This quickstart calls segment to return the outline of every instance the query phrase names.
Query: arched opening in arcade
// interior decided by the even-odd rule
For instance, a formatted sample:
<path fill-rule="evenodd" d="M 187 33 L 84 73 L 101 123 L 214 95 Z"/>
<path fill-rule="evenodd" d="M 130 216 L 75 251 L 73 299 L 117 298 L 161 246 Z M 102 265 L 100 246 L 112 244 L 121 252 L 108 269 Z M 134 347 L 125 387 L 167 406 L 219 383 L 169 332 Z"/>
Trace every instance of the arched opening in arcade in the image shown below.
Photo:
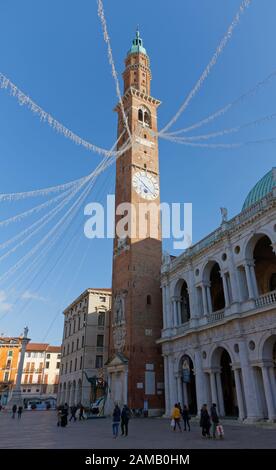
<path fill-rule="evenodd" d="M 257 386 L 258 400 L 261 416 L 265 419 L 269 419 L 275 421 L 276 417 L 276 334 L 272 334 L 264 343 L 262 353 L 262 358 L 261 365 L 255 368 L 255 378 Z"/>
<path fill-rule="evenodd" d="M 190 319 L 190 304 L 188 287 L 187 282 L 183 279 L 179 279 L 175 287 L 175 298 L 177 313 L 178 324 L 183 324 L 189 321 Z"/>
<path fill-rule="evenodd" d="M 204 282 L 203 290 L 204 288 L 203 296 L 206 300 L 208 313 L 216 312 L 225 309 L 225 297 L 224 292 L 223 281 L 221 275 L 220 268 L 219 264 L 215 261 L 209 261 L 205 267 L 203 275 L 203 284 Z"/>
<path fill-rule="evenodd" d="M 211 397 L 212 403 L 216 403 L 220 416 L 238 417 L 239 413 L 234 372 L 232 368 L 232 361 L 227 349 L 220 347 L 214 351 L 212 361 L 212 367 L 210 375 Z"/>
<path fill-rule="evenodd" d="M 268 236 L 264 235 L 259 238 L 255 245 L 253 252 L 253 256 L 255 267 L 255 272 L 257 284 L 258 292 L 259 295 L 265 294 L 276 290 L 276 257 L 272 247 L 272 242 Z"/>
<path fill-rule="evenodd" d="M 183 281 L 180 294 L 181 300 L 180 298 L 181 306 L 181 323 L 185 323 L 189 321 L 190 319 L 190 307 L 189 296 L 188 287 L 186 281 Z"/>
<path fill-rule="evenodd" d="M 220 268 L 218 263 L 214 263 L 213 267 L 211 268 L 210 275 L 210 287 L 211 293 L 212 307 L 212 311 L 216 312 L 225 308 L 225 299 L 224 294 L 223 283 L 222 278 L 220 274 Z"/>
<path fill-rule="evenodd" d="M 185 406 L 184 405 L 188 406 L 191 415 L 197 415 L 197 405 L 196 388 L 194 368 L 193 361 L 188 355 L 184 355 L 180 362 L 181 386 L 181 392 L 179 400 L 182 398 L 181 406 Z"/>

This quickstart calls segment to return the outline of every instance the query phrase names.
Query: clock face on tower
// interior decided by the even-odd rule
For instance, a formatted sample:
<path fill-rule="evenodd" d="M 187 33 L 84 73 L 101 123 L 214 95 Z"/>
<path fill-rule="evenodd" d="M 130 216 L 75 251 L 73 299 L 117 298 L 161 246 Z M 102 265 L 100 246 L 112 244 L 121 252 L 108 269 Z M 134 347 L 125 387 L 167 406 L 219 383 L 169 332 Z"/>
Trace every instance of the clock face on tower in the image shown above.
<path fill-rule="evenodd" d="M 139 171 L 135 173 L 134 174 L 132 178 L 132 183 L 133 187 L 138 195 L 145 199 L 149 200 L 153 200 L 157 198 L 159 194 L 159 187 L 158 183 L 157 178 L 150 174 L 144 171 Z"/>

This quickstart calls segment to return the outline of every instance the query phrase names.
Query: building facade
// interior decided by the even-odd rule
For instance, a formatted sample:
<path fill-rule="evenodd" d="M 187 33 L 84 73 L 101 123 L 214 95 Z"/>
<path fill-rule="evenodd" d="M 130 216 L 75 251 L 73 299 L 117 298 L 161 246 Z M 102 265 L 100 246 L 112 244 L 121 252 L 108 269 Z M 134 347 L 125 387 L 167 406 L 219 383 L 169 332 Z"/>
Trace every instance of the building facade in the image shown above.
<path fill-rule="evenodd" d="M 6 406 L 11 397 L 13 388 L 14 388 L 16 381 L 18 365 L 20 357 L 20 352 L 22 344 L 22 337 L 0 337 L 0 403 L 2 406 Z"/>
<path fill-rule="evenodd" d="M 165 256 L 162 268 L 163 317 L 163 327 L 161 339 L 157 342 L 162 345 L 164 359 L 166 394 L 166 415 L 170 414 L 173 404 L 177 402 L 189 405 L 191 412 L 197 414 L 204 403 L 216 403 L 220 416 L 236 416 L 241 420 L 252 421 L 265 419 L 276 420 L 276 233 L 276 169 L 272 168 L 255 186 L 250 192 L 240 213 L 228 222 L 226 210 L 222 210 L 223 220 L 219 228 L 176 258 Z"/>
<path fill-rule="evenodd" d="M 56 403 L 59 379 L 61 354 L 61 348 L 57 346 L 52 346 L 47 343 L 30 343 L 26 347 L 21 385 L 21 392 L 23 400 L 26 406 L 31 402 L 49 402 L 52 406 Z"/>
<path fill-rule="evenodd" d="M 160 271 L 162 256 L 159 205 L 160 201 L 159 184 L 158 138 L 153 134 L 157 132 L 157 111 L 160 101 L 152 97 L 150 90 L 151 74 L 149 57 L 145 49 L 138 30 L 125 60 L 125 69 L 123 73 L 124 87 L 123 104 L 133 142 L 132 146 L 119 157 L 116 162 L 115 217 L 117 227 L 124 215 L 119 206 L 123 203 L 131 204 L 128 232 L 125 236 L 116 235 L 114 240 L 113 263 L 111 331 L 109 346 L 108 379 L 111 392 L 109 399 L 110 409 L 116 401 L 120 405 L 127 403 L 130 408 L 148 408 L 150 414 L 160 413 L 164 405 L 164 391 L 163 364 L 160 346 L 155 343 L 160 336 L 162 325 L 162 299 L 160 287 Z M 122 135 L 118 143 L 118 150 L 125 144 L 128 138 L 120 105 L 114 109 L 118 114 L 118 137 Z M 152 211 L 141 212 L 142 202 L 144 207 L 150 203 Z"/>
<path fill-rule="evenodd" d="M 85 291 L 68 307 L 64 310 L 64 325 L 63 338 L 61 350 L 61 363 L 58 402 L 60 404 L 76 405 L 81 403 L 88 408 L 93 400 L 92 395 L 91 385 L 88 379 L 95 377 L 99 377 L 104 375 L 104 365 L 107 361 L 108 353 L 109 323 L 109 318 L 111 306 L 111 289 L 96 289 L 92 288 Z"/>

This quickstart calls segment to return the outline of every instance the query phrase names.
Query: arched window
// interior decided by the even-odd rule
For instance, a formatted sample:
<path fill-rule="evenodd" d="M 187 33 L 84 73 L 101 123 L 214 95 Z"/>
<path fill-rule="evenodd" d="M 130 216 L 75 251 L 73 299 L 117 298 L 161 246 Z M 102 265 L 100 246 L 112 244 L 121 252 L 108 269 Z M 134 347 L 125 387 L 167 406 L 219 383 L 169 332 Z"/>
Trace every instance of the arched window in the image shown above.
<path fill-rule="evenodd" d="M 146 125 L 150 126 L 150 116 L 148 112 L 149 111 L 145 111 L 144 116 L 144 121 Z"/>
<path fill-rule="evenodd" d="M 270 291 L 275 291 L 276 289 L 276 273 L 273 273 L 270 278 Z"/>
<path fill-rule="evenodd" d="M 185 323 L 190 320 L 190 309 L 189 296 L 187 283 L 184 280 L 181 290 L 181 323 Z"/>
<path fill-rule="evenodd" d="M 138 114 L 138 120 L 141 122 L 143 122 L 143 113 L 142 109 L 139 109 Z"/>
<path fill-rule="evenodd" d="M 146 301 L 147 305 L 151 305 L 151 295 L 147 295 Z"/>
<path fill-rule="evenodd" d="M 145 107 L 141 107 L 138 111 L 138 121 L 142 123 L 143 126 L 151 127 L 151 115 L 150 111 L 146 108 Z"/>
<path fill-rule="evenodd" d="M 105 324 L 105 314 L 104 312 L 100 312 L 98 318 L 98 326 L 104 326 Z"/>
<path fill-rule="evenodd" d="M 215 262 L 210 272 L 210 280 L 211 286 L 210 288 L 212 304 L 212 308 L 213 312 L 221 310 L 225 308 L 225 299 L 224 294 L 223 283 L 222 278 L 220 272 L 220 266 L 216 263 Z"/>

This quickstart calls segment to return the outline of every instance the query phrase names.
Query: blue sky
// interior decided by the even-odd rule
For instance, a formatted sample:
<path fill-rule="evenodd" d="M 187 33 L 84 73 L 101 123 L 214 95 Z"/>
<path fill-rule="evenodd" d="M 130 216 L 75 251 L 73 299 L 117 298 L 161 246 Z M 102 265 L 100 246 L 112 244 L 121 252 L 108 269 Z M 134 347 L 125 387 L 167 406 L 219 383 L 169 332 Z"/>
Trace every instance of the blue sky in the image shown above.
<path fill-rule="evenodd" d="M 116 139 L 116 114 L 112 111 L 117 100 L 98 17 L 96 1 L 50 0 L 38 2 L 34 0 L 0 0 L 0 70 L 52 115 L 83 137 L 106 148 L 110 147 Z M 130 2 L 126 0 L 106 0 L 104 4 L 115 62 L 119 74 L 123 71 L 124 59 L 138 24 L 151 60 L 152 76 L 152 95 L 162 101 L 159 111 L 159 128 L 163 127 L 174 114 L 202 72 L 240 5 L 240 0 L 168 0 Z M 87 287 L 109 287 L 111 283 L 112 240 L 86 240 L 83 235 L 84 216 L 81 210 L 63 237 L 29 274 L 21 271 L 6 283 L 0 283 L 0 333 L 16 335 L 22 332 L 25 324 L 29 324 L 31 340 L 59 343 L 61 339 L 64 307 Z M 228 207 L 230 217 L 239 212 L 249 190 L 275 163 L 275 144 L 248 146 L 233 150 L 191 148 L 161 140 L 160 148 L 161 199 L 165 202 L 193 202 L 193 237 L 194 243 L 220 224 L 220 206 Z M 26 191 L 63 183 L 88 174 L 101 161 L 99 157 L 77 146 L 42 123 L 4 91 L 0 90 L 0 192 Z M 243 17 L 231 40 L 202 88 L 172 130 L 194 123 L 237 97 L 276 69 L 275 56 L 275 28 L 276 4 L 274 0 L 254 1 Z M 259 93 L 208 126 L 200 129 L 197 133 L 209 132 L 242 124 L 275 112 L 276 79 Z M 275 136 L 275 120 L 264 125 L 249 128 L 235 135 L 222 138 L 216 142 L 234 142 L 260 139 Z M 114 191 L 114 167 L 100 177 L 88 200 L 104 201 L 107 193 Z M 0 205 L 1 217 L 5 218 L 40 203 L 38 199 Z M 0 275 L 29 250 L 44 234 L 40 234 L 22 249 L 0 264 Z M 30 220 L 0 232 L 0 240 L 4 241 L 34 221 Z M 172 252 L 172 241 L 166 241 L 163 247 Z"/>

